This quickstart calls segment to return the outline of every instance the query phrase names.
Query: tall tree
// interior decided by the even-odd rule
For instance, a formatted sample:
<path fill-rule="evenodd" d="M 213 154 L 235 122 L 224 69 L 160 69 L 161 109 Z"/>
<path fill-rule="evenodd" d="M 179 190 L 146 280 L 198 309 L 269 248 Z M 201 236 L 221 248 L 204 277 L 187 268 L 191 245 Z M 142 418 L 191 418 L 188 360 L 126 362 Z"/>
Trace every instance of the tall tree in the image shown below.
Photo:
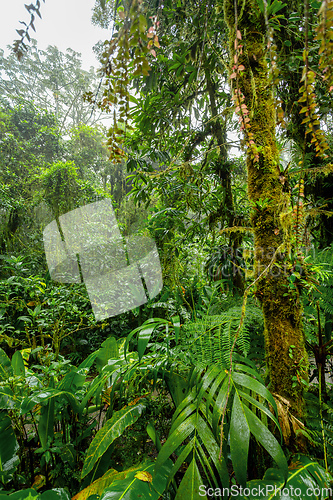
<path fill-rule="evenodd" d="M 22 59 L 18 61 L 15 54 L 4 58 L 4 51 L 0 50 L 0 71 L 1 77 L 0 82 L 1 100 L 12 105 L 30 102 L 53 113 L 60 124 L 60 129 L 76 126 L 82 123 L 91 125 L 101 118 L 101 113 L 89 103 L 84 100 L 84 94 L 89 91 L 96 92 L 99 80 L 93 67 L 88 71 L 83 70 L 80 54 L 68 48 L 64 55 L 56 46 L 49 46 L 45 51 L 38 49 L 36 40 L 31 40 L 30 47 Z"/>
<path fill-rule="evenodd" d="M 229 47 L 231 64 L 230 75 L 234 92 L 234 98 L 241 117 L 248 145 L 247 152 L 248 194 L 252 207 L 251 220 L 254 234 L 255 266 L 258 281 L 256 294 L 262 305 L 265 322 L 265 340 L 267 361 L 271 391 L 288 399 L 293 410 L 299 416 L 304 417 L 303 381 L 307 380 L 307 357 L 302 320 L 302 308 L 298 288 L 290 288 L 290 277 L 292 273 L 292 261 L 288 251 L 291 247 L 291 220 L 281 217 L 290 210 L 289 194 L 284 192 L 284 186 L 281 180 L 279 151 L 277 146 L 276 125 L 276 103 L 273 92 L 274 87 L 268 62 L 269 57 L 268 32 L 264 13 L 257 2 L 253 0 L 242 2 L 227 0 L 224 4 L 225 17 L 229 30 Z M 294 384 L 293 379 L 296 375 L 299 383 Z M 290 357 L 290 345 L 295 346 Z"/>
<path fill-rule="evenodd" d="M 0 185 L 3 186 L 6 202 L 0 216 L 1 229 L 0 238 L 1 251 L 5 253 L 14 250 L 13 239 L 16 232 L 20 226 L 32 216 L 31 212 L 34 206 L 40 202 L 40 196 L 38 191 L 39 177 L 47 165 L 60 158 L 64 151 L 59 136 L 58 125 L 53 115 L 34 107 L 31 103 L 12 108 L 8 107 L 1 110 L 0 117 Z"/>

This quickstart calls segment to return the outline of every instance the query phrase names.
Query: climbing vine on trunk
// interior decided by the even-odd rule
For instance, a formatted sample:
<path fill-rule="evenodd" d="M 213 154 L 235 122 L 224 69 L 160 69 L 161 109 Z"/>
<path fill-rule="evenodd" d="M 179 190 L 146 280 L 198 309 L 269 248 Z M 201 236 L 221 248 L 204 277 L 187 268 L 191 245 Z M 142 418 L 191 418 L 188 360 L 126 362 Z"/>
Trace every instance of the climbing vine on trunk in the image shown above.
<path fill-rule="evenodd" d="M 262 305 L 265 323 L 265 342 L 268 378 L 271 391 L 287 399 L 294 413 L 302 418 L 304 411 L 303 391 L 307 383 L 307 359 L 302 322 L 302 307 L 297 286 L 291 286 L 291 277 L 295 259 L 293 252 L 286 252 L 290 247 L 290 225 L 292 220 L 290 206 L 289 193 L 285 193 L 280 177 L 279 160 L 279 153 L 276 141 L 276 114 L 273 81 L 268 63 L 269 51 L 267 44 L 267 25 L 264 14 L 254 0 L 247 0 L 240 2 L 229 0 L 224 3 L 225 19 L 229 29 L 230 77 L 237 96 L 243 96 L 236 109 L 241 113 L 243 129 L 251 131 L 250 142 L 247 135 L 247 154 L 248 196 L 252 206 L 251 220 L 254 234 L 256 276 L 259 276 L 270 263 L 272 256 L 276 254 L 275 262 L 268 272 L 259 278 L 255 293 Z M 243 46 L 240 53 L 238 44 L 240 38 Z M 290 357 L 290 345 L 295 346 Z M 236 58 L 238 71 L 235 71 Z"/>

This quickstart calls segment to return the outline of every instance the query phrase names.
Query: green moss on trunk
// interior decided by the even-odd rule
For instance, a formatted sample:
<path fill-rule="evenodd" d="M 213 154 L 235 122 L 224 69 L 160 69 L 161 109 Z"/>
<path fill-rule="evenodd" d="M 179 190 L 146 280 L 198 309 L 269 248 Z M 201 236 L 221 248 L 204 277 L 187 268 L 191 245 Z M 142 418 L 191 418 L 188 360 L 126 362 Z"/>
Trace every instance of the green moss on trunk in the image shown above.
<path fill-rule="evenodd" d="M 265 22 L 256 2 L 252 0 L 238 1 L 237 28 L 241 32 L 243 49 L 238 62 L 246 68 L 239 75 L 237 83 L 233 82 L 244 95 L 249 114 L 253 139 L 259 152 L 259 162 L 255 160 L 250 150 L 247 155 L 248 189 L 249 200 L 253 202 L 252 223 L 254 234 L 256 272 L 257 276 L 270 264 L 275 251 L 287 243 L 285 239 L 289 237 L 289 232 L 282 227 L 280 215 L 286 211 L 289 202 L 279 178 L 279 157 L 276 142 L 276 116 L 273 94 L 269 79 L 265 33 Z M 265 341 L 267 365 L 271 391 L 288 399 L 294 414 L 301 418 L 304 413 L 303 384 L 300 379 L 307 380 L 307 356 L 305 348 L 304 332 L 301 319 L 302 309 L 297 288 L 291 289 L 288 279 L 288 266 L 286 260 L 280 256 L 280 260 L 272 266 L 267 274 L 260 278 L 256 293 L 262 305 L 265 323 Z M 234 0 L 225 0 L 225 17 L 229 30 L 230 52 L 231 60 L 234 61 L 236 30 Z"/>

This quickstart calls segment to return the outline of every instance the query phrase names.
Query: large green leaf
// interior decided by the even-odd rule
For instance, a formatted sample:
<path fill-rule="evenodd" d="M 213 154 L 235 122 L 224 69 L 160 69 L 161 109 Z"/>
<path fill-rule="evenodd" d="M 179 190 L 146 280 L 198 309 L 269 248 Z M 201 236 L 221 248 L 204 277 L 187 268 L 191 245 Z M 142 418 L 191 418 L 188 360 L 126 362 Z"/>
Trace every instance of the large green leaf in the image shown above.
<path fill-rule="evenodd" d="M 99 374 L 103 367 L 108 364 L 108 360 L 113 359 L 119 359 L 119 352 L 117 342 L 115 337 L 110 336 L 102 343 L 102 347 L 99 349 L 98 354 L 95 361 Z"/>
<path fill-rule="evenodd" d="M 20 407 L 20 402 L 19 398 L 15 395 L 14 394 L 12 390 L 9 386 L 3 386 L 5 387 L 0 387 L 0 409 L 12 409 L 14 408 L 19 409 Z"/>
<path fill-rule="evenodd" d="M 20 351 L 16 351 L 12 357 L 12 359 L 11 364 L 15 375 L 18 376 L 24 376 L 25 374 L 25 370 L 24 363 L 22 355 Z"/>
<path fill-rule="evenodd" d="M 238 495 L 239 500 L 257 500 L 259 491 L 261 492 L 260 500 L 270 500 L 274 499 L 283 500 L 294 500 L 298 499 L 315 500 L 323 500 L 329 497 L 329 490 L 332 478 L 318 463 L 311 461 L 308 457 L 301 455 L 297 455 L 293 460 L 288 469 L 288 477 L 286 482 L 283 473 L 278 469 L 268 469 L 265 474 L 263 480 L 252 480 L 247 483 L 247 487 L 251 494 L 246 496 Z"/>
<path fill-rule="evenodd" d="M 96 480 L 87 487 L 74 496 L 71 500 L 87 500 L 90 495 L 96 494 L 100 495 L 113 481 L 115 477 L 119 477 L 119 472 L 114 469 L 110 469 L 101 477 Z"/>
<path fill-rule="evenodd" d="M 171 371 L 164 371 L 164 379 L 166 383 L 174 403 L 177 408 L 183 400 L 186 395 L 187 391 L 187 385 L 188 387 L 187 381 L 184 376 L 179 374 L 174 371 L 170 372 Z"/>
<path fill-rule="evenodd" d="M 288 466 L 286 458 L 281 447 L 276 439 L 263 422 L 250 410 L 245 406 L 243 406 L 250 430 L 251 432 L 257 440 L 271 456 L 281 470 L 285 479 L 287 478 L 288 472 Z"/>
<path fill-rule="evenodd" d="M 38 429 L 38 433 L 41 445 L 44 450 L 47 448 L 47 443 L 48 439 L 52 442 L 54 435 L 54 427 L 53 429 L 54 421 L 54 413 L 55 403 L 54 398 L 49 398 L 46 403 L 42 406 L 39 420 Z M 54 381 L 51 377 L 50 384 L 51 388 L 54 384 Z"/>
<path fill-rule="evenodd" d="M 114 374 L 119 371 L 124 361 L 118 360 L 120 361 L 115 361 L 113 365 L 108 365 L 103 368 L 101 372 L 92 382 L 86 394 L 81 403 L 79 408 L 79 412 L 82 413 L 84 409 L 87 405 L 90 399 L 101 391 L 105 384 L 108 379 Z"/>
<path fill-rule="evenodd" d="M 170 482 L 183 462 L 190 462 L 190 471 L 183 479 L 181 485 L 181 491 L 187 490 L 190 477 L 198 479 L 196 484 L 193 487 L 193 495 L 197 495 L 198 483 L 203 484 L 204 478 L 199 481 L 197 474 L 201 475 L 199 469 L 204 471 L 204 477 L 209 476 L 217 486 L 222 482 L 225 486 L 229 484 L 229 478 L 224 458 L 219 459 L 219 445 L 213 432 L 209 424 L 209 420 L 206 413 L 207 409 L 206 403 L 198 399 L 195 387 L 191 392 L 182 402 L 175 412 L 174 419 L 169 436 L 160 451 L 156 463 L 156 470 L 157 472 L 173 452 L 179 455 L 169 477 Z M 178 452 L 181 446 L 188 438 L 190 440 L 183 448 L 180 454 Z"/>
<path fill-rule="evenodd" d="M 168 477 L 173 463 L 169 461 L 163 465 L 153 477 L 154 463 L 143 464 L 135 468 L 131 468 L 125 478 L 121 478 L 121 476 L 128 471 L 119 472 L 119 479 L 115 478 L 110 486 L 104 490 L 99 500 L 135 500 L 139 499 L 146 500 L 158 500 L 162 495 L 166 487 Z"/>
<path fill-rule="evenodd" d="M 276 403 L 272 395 L 264 385 L 252 377 L 242 373 L 232 372 L 232 381 L 237 384 L 243 388 L 246 388 L 253 391 L 261 396 L 270 403 L 274 410 L 275 414 L 277 414 L 277 408 Z"/>
<path fill-rule="evenodd" d="M 247 476 L 247 466 L 249 446 L 250 436 L 250 431 L 246 416 L 237 391 L 236 390 L 234 397 L 231 415 L 230 430 L 230 449 L 232 462 L 238 482 L 243 486 L 246 486 Z"/>
<path fill-rule="evenodd" d="M 183 478 L 179 487 L 176 495 L 175 500 L 198 500 L 207 499 L 207 496 L 202 494 L 199 490 L 201 484 L 203 484 L 202 479 L 195 460 L 192 460 Z"/>
<path fill-rule="evenodd" d="M 0 380 L 8 381 L 8 377 L 12 377 L 13 375 L 13 369 L 10 361 L 8 357 L 4 351 L 0 347 Z"/>
<path fill-rule="evenodd" d="M 5 484 L 10 474 L 14 472 L 19 462 L 19 458 L 17 454 L 19 447 L 14 432 L 12 425 L 11 420 L 7 414 L 3 411 L 0 412 L 0 481 Z"/>
<path fill-rule="evenodd" d="M 161 467 L 175 450 L 181 445 L 184 440 L 188 438 L 195 428 L 196 419 L 196 415 L 192 409 L 191 415 L 187 418 L 186 418 L 177 426 L 173 432 L 170 431 L 170 433 L 159 454 L 157 458 L 156 465 L 156 472 L 160 466 Z"/>
<path fill-rule="evenodd" d="M 86 378 L 86 376 L 81 373 L 78 373 L 78 369 L 74 368 L 64 376 L 57 386 L 57 389 L 70 392 L 74 394 L 77 392 L 75 391 L 82 389 L 84 383 Z"/>
<path fill-rule="evenodd" d="M 111 419 L 107 421 L 105 425 L 99 430 L 90 445 L 87 454 L 83 467 L 81 475 L 82 478 L 86 476 L 92 469 L 97 461 L 106 451 L 115 439 L 119 437 L 128 426 L 133 424 L 139 417 L 145 409 L 145 405 L 141 403 L 134 406 L 129 405 L 121 410 L 114 413 Z"/>
<path fill-rule="evenodd" d="M 152 333 L 158 326 L 162 325 L 168 325 L 169 323 L 167 320 L 159 318 L 151 318 L 143 323 L 141 326 L 135 329 L 127 336 L 124 348 L 125 357 L 126 359 L 126 354 L 127 348 L 131 340 L 136 333 L 138 333 L 138 347 L 139 359 L 141 359 L 143 355 Z"/>
<path fill-rule="evenodd" d="M 281 436 L 282 435 L 279 423 L 277 419 L 266 406 L 256 399 L 255 399 L 247 393 L 243 391 L 239 390 L 238 389 L 238 394 L 240 395 L 242 400 L 246 400 L 252 405 L 268 416 L 275 424 L 280 432 Z"/>
<path fill-rule="evenodd" d="M 41 496 L 34 490 L 32 489 L 27 489 L 25 490 L 18 491 L 14 493 L 13 493 L 8 496 L 11 500 L 31 500 L 35 499 L 36 500 L 40 500 Z"/>
<path fill-rule="evenodd" d="M 66 399 L 73 409 L 74 413 L 78 413 L 80 408 L 79 404 L 74 395 L 69 392 L 63 391 L 56 389 L 50 388 L 45 389 L 39 392 L 35 392 L 31 395 L 27 397 L 22 401 L 21 408 L 21 413 L 22 415 L 30 411 L 36 404 L 40 404 L 45 403 L 50 399 L 57 397 L 61 397 Z"/>
<path fill-rule="evenodd" d="M 83 369 L 90 369 L 98 355 L 99 355 L 99 348 L 98 350 L 90 354 L 78 367 L 78 371 L 82 370 Z"/>

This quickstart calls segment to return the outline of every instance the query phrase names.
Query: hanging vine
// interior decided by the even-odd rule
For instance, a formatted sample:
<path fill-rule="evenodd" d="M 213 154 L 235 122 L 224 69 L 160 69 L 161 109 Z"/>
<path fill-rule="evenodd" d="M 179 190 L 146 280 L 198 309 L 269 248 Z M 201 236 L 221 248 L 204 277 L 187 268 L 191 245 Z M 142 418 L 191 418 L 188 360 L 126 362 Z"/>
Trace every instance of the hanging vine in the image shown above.
<path fill-rule="evenodd" d="M 104 78 L 104 89 L 102 97 L 97 104 L 102 110 L 113 114 L 113 124 L 109 130 L 107 143 L 110 154 L 110 159 L 115 163 L 121 161 L 125 154 L 123 143 L 126 132 L 132 130 L 130 107 L 131 95 L 129 89 L 130 79 L 143 75 L 148 76 L 150 68 L 148 56 L 156 57 L 155 49 L 160 47 L 157 32 L 159 24 L 157 16 L 150 17 L 151 23 L 149 30 L 142 0 L 131 0 L 128 4 L 126 10 L 120 7 L 117 12 L 120 29 L 110 40 L 105 42 L 101 60 L 102 66 L 100 71 Z M 94 103 L 94 97 L 92 93 L 87 93 L 86 99 Z"/>
<path fill-rule="evenodd" d="M 319 65 L 323 75 L 323 80 L 329 85 L 329 91 L 333 91 L 333 68 L 332 64 L 333 56 L 333 2 L 332 0 L 323 0 L 323 1 L 318 13 L 320 17 L 320 21 L 317 27 L 316 41 L 320 41 L 321 45 L 319 51 L 320 56 Z"/>
<path fill-rule="evenodd" d="M 316 75 L 309 65 L 309 47 L 308 38 L 309 2 L 306 0 L 305 5 L 305 24 L 304 28 L 305 34 L 305 47 L 303 53 L 304 68 L 302 74 L 301 82 L 304 82 L 299 91 L 302 95 L 298 102 L 302 106 L 299 114 L 306 114 L 302 121 L 302 124 L 306 124 L 306 130 L 305 134 L 312 134 L 311 142 L 314 146 L 316 151 L 316 156 L 320 156 L 325 159 L 327 158 L 326 150 L 329 149 L 324 133 L 321 129 L 319 116 L 316 110 L 317 106 L 315 91 Z M 326 44 L 325 40 L 323 43 Z"/>

